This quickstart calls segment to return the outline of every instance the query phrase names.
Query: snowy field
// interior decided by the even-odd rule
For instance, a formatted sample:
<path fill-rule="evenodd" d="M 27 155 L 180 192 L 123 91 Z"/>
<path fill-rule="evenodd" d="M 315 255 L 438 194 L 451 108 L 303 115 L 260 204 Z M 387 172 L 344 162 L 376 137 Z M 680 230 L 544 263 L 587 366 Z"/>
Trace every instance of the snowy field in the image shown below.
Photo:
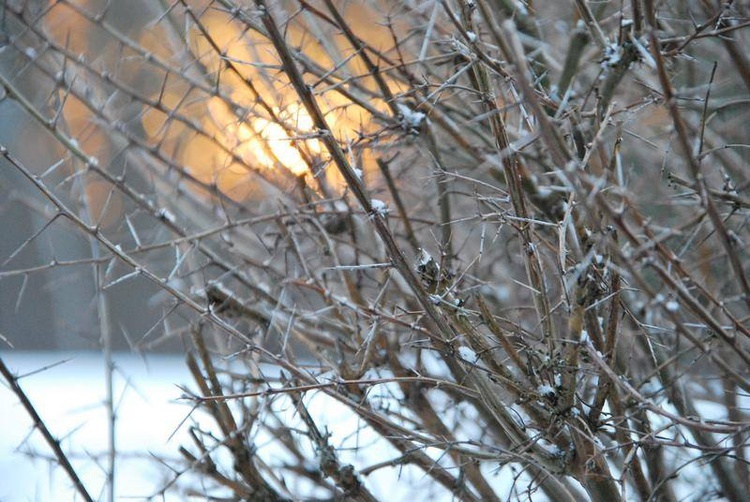
<path fill-rule="evenodd" d="M 183 358 L 170 356 L 150 356 L 145 360 L 137 356 L 125 355 L 116 357 L 115 398 L 117 414 L 116 440 L 119 453 L 116 483 L 118 499 L 142 499 L 154 494 L 168 479 L 168 469 L 161 469 L 150 453 L 175 459 L 178 446 L 185 441 L 184 428 L 179 427 L 191 409 L 189 404 L 177 404 L 182 392 L 175 384 L 190 382 Z M 53 352 L 16 353 L 6 352 L 1 355 L 9 368 L 21 378 L 20 384 L 51 431 L 59 440 L 92 496 L 102 499 L 107 461 L 108 435 L 104 360 L 100 354 L 91 353 L 73 354 Z M 6 384 L 0 387 L 0 500 L 7 502 L 27 500 L 76 500 L 76 495 L 68 478 L 52 459 L 51 451 L 38 432 L 32 428 L 32 421 Z"/>
<path fill-rule="evenodd" d="M 182 356 L 149 356 L 144 359 L 136 355 L 120 354 L 115 357 L 116 448 L 118 452 L 115 483 L 117 500 L 190 500 L 186 488 L 197 481 L 179 476 L 180 489 L 173 486 L 166 496 L 160 495 L 160 490 L 175 483 L 176 473 L 185 466 L 178 454 L 178 447 L 192 445 L 187 433 L 188 425 L 200 422 L 203 427 L 212 427 L 206 416 L 191 412 L 192 404 L 181 398 L 183 392 L 178 385 L 194 388 Z M 20 379 L 20 384 L 53 434 L 57 437 L 90 494 L 97 500 L 108 500 L 105 489 L 108 443 L 108 427 L 106 405 L 105 363 L 100 353 L 6 352 L 2 356 L 6 364 Z M 32 425 L 32 421 L 5 383 L 0 388 L 0 496 L 1 502 L 81 500 L 69 479 L 53 458 L 49 447 Z M 360 467 L 396 458 L 398 453 L 362 427 L 345 407 L 319 394 L 308 401 L 308 408 L 319 423 L 334 432 L 330 440 L 339 450 L 339 458 Z M 368 489 L 382 500 L 411 501 L 418 492 L 435 502 L 454 499 L 449 492 L 435 492 L 430 479 L 417 469 L 402 466 L 376 470 L 364 480 Z M 260 432 L 253 436 L 258 455 L 271 465 L 289 460 L 267 434 Z M 492 478 L 498 486 L 510 487 L 511 470 L 494 465 Z M 305 493 L 305 486 L 286 480 L 297 493 Z M 275 409 L 284 408 L 284 398 L 274 402 Z M 437 458 L 442 456 L 440 449 L 426 452 Z M 294 421 L 293 411 L 289 406 L 288 419 Z"/>
<path fill-rule="evenodd" d="M 177 448 L 191 445 L 187 426 L 198 423 L 204 428 L 212 427 L 206 416 L 193 411 L 179 386 L 194 388 L 182 356 L 149 356 L 144 359 L 137 355 L 119 354 L 115 359 L 116 447 L 118 451 L 115 482 L 117 500 L 205 500 L 201 497 L 190 498 L 190 487 L 200 483 L 197 478 L 177 474 L 185 467 Z M 108 431 L 104 358 L 98 353 L 6 352 L 1 355 L 6 364 L 20 379 L 20 384 L 53 434 L 57 437 L 90 494 L 97 500 L 107 500 L 106 483 Z M 0 502 L 82 500 L 69 479 L 53 458 L 51 451 L 4 380 L 0 394 Z M 345 407 L 319 394 L 306 401 L 317 422 L 333 432 L 331 442 L 338 448 L 341 462 L 350 462 L 359 468 L 398 457 L 397 452 L 364 429 Z M 430 490 L 429 478 L 416 468 L 401 468 L 375 470 L 364 480 L 367 488 L 381 500 L 396 501 L 430 500 L 436 502 L 454 500 L 450 493 Z M 706 488 L 695 483 L 704 473 L 686 457 L 675 487 L 683 500 L 701 500 L 700 495 Z M 260 431 L 252 436 L 259 456 L 270 465 L 280 465 L 290 460 L 267 433 Z M 512 490 L 514 474 L 509 467 L 487 462 L 485 466 L 496 489 L 507 496 Z M 295 421 L 293 410 L 281 398 L 272 403 L 277 412 L 287 406 L 289 424 Z M 288 485 L 297 493 L 306 493 L 304 485 L 287 478 Z M 535 502 L 547 500 L 539 491 L 530 498 Z M 705 401 L 701 407 L 706 413 L 717 412 Z M 427 451 L 435 458 L 441 457 L 441 450 Z M 515 489 L 521 489 L 525 484 L 522 475 Z M 163 487 L 171 487 L 164 496 Z"/>

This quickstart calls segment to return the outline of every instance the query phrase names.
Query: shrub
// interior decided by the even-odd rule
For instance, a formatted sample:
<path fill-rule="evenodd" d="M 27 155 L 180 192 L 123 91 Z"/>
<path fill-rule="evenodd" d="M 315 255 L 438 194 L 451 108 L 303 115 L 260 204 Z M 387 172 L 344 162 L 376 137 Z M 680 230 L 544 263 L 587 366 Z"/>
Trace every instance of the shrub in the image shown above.
<path fill-rule="evenodd" d="M 0 278 L 5 283 L 45 273 L 92 278 L 81 300 L 97 311 L 96 335 L 81 333 L 92 344 L 102 332 L 106 351 L 118 346 L 116 322 L 136 309 L 158 314 L 150 325 L 128 329 L 131 349 L 145 351 L 178 344 L 196 381 L 184 394 L 216 427 L 192 426 L 193 443 L 179 449 L 186 463 L 164 492 L 201 488 L 205 495 L 249 500 L 389 498 L 378 482 L 399 483 L 402 490 L 466 500 L 532 499 L 571 500 L 679 500 L 690 492 L 742 501 L 749 485 L 746 451 L 750 285 L 748 281 L 747 116 L 750 62 L 746 54 L 748 11 L 742 2 L 532 2 L 496 0 L 342 2 L 332 0 L 123 2 L 117 1 L 6 1 L 2 7 L 4 116 L 23 116 L 21 133 L 0 151 L 14 194 L 1 211 L 26 206 L 36 222 L 6 254 Z M 19 266 L 16 258 L 53 232 L 55 242 L 33 265 Z M 346 415 L 356 418 L 354 428 L 335 424 Z M 71 311 L 53 322 L 80 323 Z M 688 489 L 692 475 L 707 481 Z"/>

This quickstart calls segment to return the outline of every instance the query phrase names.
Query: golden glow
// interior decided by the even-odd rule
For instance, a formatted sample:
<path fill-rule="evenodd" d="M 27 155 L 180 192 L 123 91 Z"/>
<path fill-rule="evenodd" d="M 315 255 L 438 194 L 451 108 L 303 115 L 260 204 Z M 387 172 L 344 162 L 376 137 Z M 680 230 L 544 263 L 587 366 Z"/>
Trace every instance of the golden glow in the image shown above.
<path fill-rule="evenodd" d="M 292 136 L 280 124 L 260 117 L 255 117 L 245 122 L 240 122 L 225 103 L 218 98 L 212 98 L 208 105 L 210 116 L 222 137 L 222 142 L 248 165 L 260 165 L 269 169 L 280 167 L 286 168 L 295 175 L 301 175 L 307 173 L 309 169 L 299 150 L 294 144 L 304 142 L 309 153 L 319 155 L 322 147 L 317 139 L 301 139 L 300 136 L 309 135 L 313 132 L 312 121 L 306 111 L 295 104 L 291 105 L 285 110 L 273 110 L 285 124 L 292 124 L 294 128 Z"/>
<path fill-rule="evenodd" d="M 214 186 L 236 200 L 260 194 L 271 184 L 284 188 L 294 176 L 310 175 L 312 165 L 320 183 L 335 189 L 344 183 L 336 169 L 320 172 L 327 164 L 327 152 L 316 135 L 312 122 L 282 70 L 275 50 L 270 42 L 225 11 L 210 7 L 210 2 L 198 0 L 188 2 L 198 16 L 198 25 L 186 15 L 186 32 L 178 32 L 167 22 L 154 23 L 137 34 L 137 42 L 145 53 L 165 62 L 172 69 L 165 71 L 158 65 L 144 65 L 139 51 L 104 42 L 89 20 L 70 5 L 88 5 L 89 0 L 69 4 L 49 1 L 50 8 L 43 20 L 56 40 L 65 40 L 67 49 L 95 58 L 117 59 L 116 71 L 109 70 L 130 89 L 135 89 L 136 100 L 142 94 L 144 103 L 158 102 L 158 106 L 143 106 L 139 117 L 145 143 L 169 162 L 210 189 Z M 336 76 L 329 81 L 317 81 L 310 71 L 304 74 L 310 83 L 315 83 L 318 103 L 334 136 L 343 143 L 375 129 L 371 114 L 338 90 L 347 86 L 346 81 L 350 78 L 367 91 L 356 97 L 384 114 L 390 113 L 373 80 L 359 58 L 350 56 L 356 52 L 340 33 L 311 30 L 303 16 L 293 16 L 283 28 L 290 47 L 301 50 L 317 68 L 337 68 Z M 86 151 L 105 157 L 105 132 L 90 126 L 101 120 L 71 97 L 65 102 L 63 117 Z M 340 2 L 353 29 L 374 47 L 379 48 L 391 40 L 389 29 L 371 21 L 377 16 L 371 2 Z M 370 155 L 359 151 L 351 160 L 365 164 Z M 124 98 L 128 92 L 118 93 L 114 97 Z"/>
<path fill-rule="evenodd" d="M 204 180 L 207 176 L 207 166 L 211 166 L 211 175 L 218 186 L 226 185 L 222 181 L 225 171 L 233 171 L 233 182 L 242 182 L 237 161 L 241 160 L 247 174 L 258 169 L 279 175 L 286 173 L 296 176 L 309 174 L 311 165 L 324 165 L 325 153 L 321 141 L 315 137 L 313 123 L 280 68 L 278 59 L 269 41 L 218 10 L 208 10 L 203 13 L 200 20 L 204 30 L 191 30 L 191 50 L 210 75 L 220 74 L 223 95 L 230 97 L 232 105 L 220 97 L 212 97 L 207 104 L 208 113 L 204 113 L 200 121 L 201 129 L 237 157 L 232 161 L 219 154 L 209 161 L 203 148 L 186 147 L 192 152 L 183 159 L 191 168 L 191 173 Z M 334 135 L 343 141 L 370 127 L 373 118 L 366 110 L 351 103 L 346 97 L 332 90 L 316 97 L 326 116 L 326 120 Z M 291 23 L 285 27 L 290 46 L 302 47 L 307 57 L 322 67 L 330 67 L 336 64 L 324 48 L 311 37 L 306 27 Z M 354 13 L 364 20 L 369 36 L 374 32 L 371 21 L 372 11 Z M 334 169 L 323 177 L 334 187 L 341 181 Z M 344 56 L 351 50 L 346 41 L 338 38 L 329 42 L 341 47 Z M 369 104 L 386 113 L 388 108 L 382 100 L 369 98 Z M 352 58 L 350 71 L 365 72 L 357 58 Z M 225 60 L 233 62 L 233 69 L 229 69 L 216 52 L 217 46 Z M 273 112 L 273 117 L 259 102 L 260 98 Z M 245 107 L 243 111 L 234 110 L 234 106 Z M 331 84 L 320 84 L 324 88 Z M 241 116 L 249 111 L 251 115 Z"/>

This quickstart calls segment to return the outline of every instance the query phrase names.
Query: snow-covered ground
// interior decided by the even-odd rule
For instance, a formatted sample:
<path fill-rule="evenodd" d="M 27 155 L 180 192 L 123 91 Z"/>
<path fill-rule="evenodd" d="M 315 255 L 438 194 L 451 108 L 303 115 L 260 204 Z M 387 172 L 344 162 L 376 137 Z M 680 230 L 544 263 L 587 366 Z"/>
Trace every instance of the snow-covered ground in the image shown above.
<path fill-rule="evenodd" d="M 119 354 L 116 358 L 115 389 L 117 465 L 115 483 L 117 500 L 141 500 L 157 495 L 162 488 L 174 482 L 177 470 L 185 466 L 177 451 L 180 446 L 194 446 L 188 435 L 188 426 L 198 421 L 204 429 L 213 425 L 206 415 L 192 412 L 191 403 L 181 398 L 184 392 L 177 385 L 194 388 L 183 357 Z M 6 364 L 20 379 L 20 384 L 50 430 L 57 437 L 90 494 L 97 500 L 107 500 L 106 483 L 108 440 L 108 421 L 105 403 L 106 389 L 104 358 L 98 353 L 20 352 L 4 351 L 1 355 Z M 53 458 L 51 451 L 4 380 L 0 386 L 0 502 L 81 500 L 65 473 Z M 310 393 L 306 400 L 309 411 L 319 425 L 332 434 L 330 441 L 337 449 L 342 463 L 352 463 L 359 468 L 396 458 L 400 455 L 384 440 L 362 426 L 362 422 L 344 406 L 320 393 Z M 417 468 L 397 465 L 371 472 L 364 481 L 367 488 L 381 500 L 412 501 L 416 492 L 434 502 L 453 500 L 448 491 L 437 491 L 429 476 Z M 260 431 L 252 437 L 259 456 L 269 465 L 279 465 L 290 458 L 266 432 Z M 490 465 L 492 482 L 505 491 L 510 487 L 510 469 Z M 276 414 L 293 423 L 297 417 L 284 395 L 272 402 Z M 166 496 L 157 496 L 153 500 L 187 500 L 187 492 L 172 485 Z M 296 493 L 314 494 L 306 490 L 305 481 L 286 479 L 288 486 Z M 426 448 L 426 452 L 436 458 L 446 458 L 439 449 Z M 179 480 L 182 488 L 192 483 L 183 476 Z"/>
<path fill-rule="evenodd" d="M 189 498 L 183 488 L 199 484 L 198 478 L 179 477 L 180 489 L 174 485 L 176 475 L 185 465 L 178 453 L 179 446 L 192 447 L 187 426 L 199 422 L 202 428 L 213 428 L 207 415 L 193 412 L 192 404 L 184 399 L 180 385 L 194 388 L 182 356 L 141 356 L 119 353 L 115 359 L 115 391 L 117 464 L 115 484 L 117 500 L 185 500 Z M 104 358 L 96 353 L 22 352 L 5 351 L 0 354 L 8 367 L 20 378 L 20 384 L 50 430 L 57 437 L 90 494 L 97 500 L 107 500 L 106 481 L 109 426 L 105 404 L 106 388 Z M 3 380 L 0 386 L 0 502 L 81 500 L 24 409 Z M 330 441 L 337 449 L 341 463 L 352 463 L 358 468 L 397 458 L 399 454 L 389 444 L 369 430 L 344 406 L 321 393 L 309 393 L 306 403 L 317 424 L 332 434 Z M 365 486 L 380 500 L 397 501 L 429 500 L 435 502 L 452 500 L 451 493 L 435 490 L 428 475 L 413 467 L 395 466 L 376 470 L 364 478 Z M 680 496 L 693 501 L 695 493 L 711 492 L 709 479 L 700 490 L 692 481 L 705 476 L 705 470 L 691 460 L 692 455 L 682 452 L 674 464 L 683 466 L 673 487 Z M 252 437 L 258 454 L 268 465 L 280 465 L 291 458 L 268 433 L 261 430 Z M 502 496 L 508 494 L 513 483 L 511 467 L 489 462 L 483 465 L 490 481 Z M 280 394 L 270 405 L 278 416 L 300 430 L 304 428 L 286 397 Z M 296 494 L 312 494 L 302 481 L 285 480 Z M 442 461 L 446 458 L 439 449 L 426 448 L 425 452 Z M 712 410 L 709 403 L 699 402 L 707 417 L 722 411 Z M 532 498 L 535 502 L 547 499 L 538 491 Z M 171 487 L 164 496 L 158 495 L 165 486 Z M 310 445 L 310 457 L 315 458 Z"/>
<path fill-rule="evenodd" d="M 189 377 L 183 358 L 170 356 L 150 356 L 145 360 L 133 355 L 116 356 L 115 395 L 117 418 L 116 437 L 118 456 L 116 485 L 118 497 L 141 499 L 155 493 L 168 479 L 168 469 L 162 469 L 149 453 L 175 459 L 178 446 L 185 443 L 185 429 L 179 426 L 191 410 L 189 403 L 180 404 L 181 391 L 175 384 L 189 382 Z M 16 375 L 21 376 L 20 384 L 50 430 L 58 438 L 93 498 L 101 498 L 106 472 L 108 444 L 107 412 L 104 404 L 106 393 L 104 360 L 100 354 L 90 353 L 73 354 L 54 352 L 17 353 L 4 351 L 2 356 L 6 364 Z M 64 472 L 52 459 L 51 450 L 34 428 L 30 418 L 3 380 L 0 389 L 0 500 L 7 502 L 27 500 L 80 500 Z"/>

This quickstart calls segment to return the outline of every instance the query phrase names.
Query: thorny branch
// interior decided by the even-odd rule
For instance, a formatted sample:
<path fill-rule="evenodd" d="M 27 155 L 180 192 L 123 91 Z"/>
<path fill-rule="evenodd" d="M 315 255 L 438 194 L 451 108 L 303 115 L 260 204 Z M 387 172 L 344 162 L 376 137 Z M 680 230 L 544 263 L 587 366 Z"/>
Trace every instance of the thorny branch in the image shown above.
<path fill-rule="evenodd" d="M 185 351 L 193 385 L 180 387 L 193 408 L 180 458 L 160 493 L 181 490 L 209 497 L 267 500 L 329 499 L 388 500 L 373 480 L 387 472 L 402 491 L 467 500 L 678 500 L 686 496 L 684 477 L 705 477 L 706 491 L 738 502 L 748 490 L 746 393 L 750 390 L 750 280 L 748 276 L 749 147 L 743 131 L 748 103 L 747 8 L 739 2 L 664 1 L 537 3 L 494 0 L 236 2 L 232 0 L 135 1 L 5 1 L 0 22 L 0 116 L 22 115 L 24 135 L 0 128 L 0 187 L 10 195 L 0 205 L 0 214 L 22 211 L 33 222 L 0 258 L 0 294 L 11 289 L 16 313 L 40 290 L 29 280 L 95 268 L 98 292 L 117 317 L 118 291 L 124 284 L 143 292 L 140 307 L 150 326 L 123 345 L 140 351 L 164 346 Z M 57 457 L 85 498 L 83 484 L 54 439 Z M 101 254 L 73 253 L 76 238 L 95 245 Z M 47 430 L 29 403 L 37 427 Z"/>

